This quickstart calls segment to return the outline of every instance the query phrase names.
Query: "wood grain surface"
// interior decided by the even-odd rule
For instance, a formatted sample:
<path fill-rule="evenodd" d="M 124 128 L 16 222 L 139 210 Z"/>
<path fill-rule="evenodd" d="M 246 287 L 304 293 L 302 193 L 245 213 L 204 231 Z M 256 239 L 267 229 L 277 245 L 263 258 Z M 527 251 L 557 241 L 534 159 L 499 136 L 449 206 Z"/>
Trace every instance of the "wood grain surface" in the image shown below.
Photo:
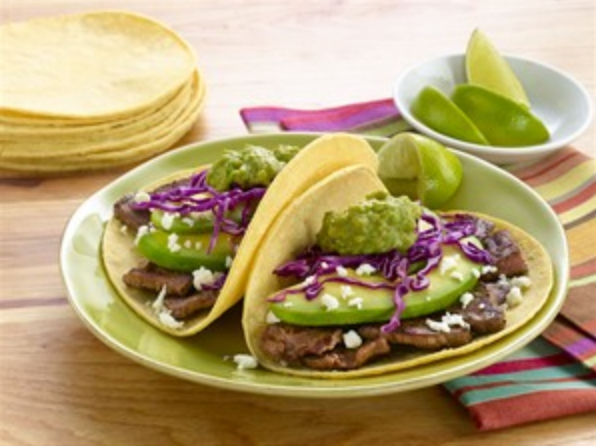
<path fill-rule="evenodd" d="M 68 304 L 57 261 L 61 235 L 70 215 L 88 196 L 123 173 L 124 169 L 101 173 L 45 179 L 25 178 L 0 178 L 0 445 L 346 445 L 377 444 L 430 445 L 565 445 L 596 444 L 593 413 L 488 433 L 477 432 L 466 411 L 439 386 L 388 396 L 337 401 L 263 397 L 211 388 L 171 378 L 141 366 L 108 349 L 87 330 Z M 149 1 L 1 0 L 1 24 L 35 17 L 99 9 L 125 9 L 147 14 L 172 26 L 194 46 L 208 85 L 207 105 L 195 128 L 179 144 L 246 133 L 237 111 L 244 106 L 271 104 L 295 107 L 323 107 L 390 96 L 394 79 L 410 64 L 442 53 L 462 51 L 473 28 L 481 27 L 504 52 L 527 56 L 558 67 L 579 80 L 595 99 L 595 5 L 593 0 L 499 0 L 383 1 L 245 0 Z M 596 156 L 594 123 L 575 143 L 579 149 Z"/>

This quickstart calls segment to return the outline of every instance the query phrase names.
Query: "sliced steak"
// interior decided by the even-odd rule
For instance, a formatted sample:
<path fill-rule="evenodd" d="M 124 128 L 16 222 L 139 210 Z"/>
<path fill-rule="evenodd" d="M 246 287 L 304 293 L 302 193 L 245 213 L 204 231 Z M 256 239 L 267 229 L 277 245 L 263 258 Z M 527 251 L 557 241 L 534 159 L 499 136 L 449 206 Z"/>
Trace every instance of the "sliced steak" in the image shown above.
<path fill-rule="evenodd" d="M 126 285 L 151 291 L 160 292 L 165 285 L 168 296 L 169 295 L 184 296 L 188 294 L 192 286 L 193 278 L 191 274 L 179 272 L 176 272 L 161 268 L 149 262 L 147 265 L 135 268 L 133 268 L 123 275 L 123 280 Z"/>
<path fill-rule="evenodd" d="M 474 235 L 482 240 L 489 236 L 493 231 L 495 226 L 493 222 L 481 218 L 473 217 L 475 221 L 475 230 Z"/>
<path fill-rule="evenodd" d="M 476 297 L 464 308 L 459 311 L 465 322 L 469 324 L 472 331 L 477 334 L 487 334 L 499 332 L 505 327 L 506 321 L 505 308 L 492 302 L 488 297 Z"/>
<path fill-rule="evenodd" d="M 492 256 L 495 261 L 495 265 L 498 271 L 496 275 L 503 274 L 508 277 L 522 275 L 528 273 L 528 267 L 517 244 L 513 239 L 508 231 L 502 230 L 496 232 L 485 238 L 482 241 L 486 249 Z"/>
<path fill-rule="evenodd" d="M 386 337 L 389 343 L 411 346 L 426 350 L 436 350 L 447 347 L 449 348 L 462 346 L 471 342 L 473 338 L 471 331 L 462 327 L 450 326 L 450 331 L 446 333 L 432 330 L 426 323 L 426 318 L 417 318 L 402 321 L 398 329 L 392 332 L 386 334 L 382 332 L 379 325 L 368 325 L 359 327 L 358 332 L 364 339 L 371 340 L 381 337 Z"/>
<path fill-rule="evenodd" d="M 164 301 L 165 307 L 170 311 L 172 316 L 176 319 L 184 319 L 195 314 L 200 311 L 211 308 L 215 303 L 219 294 L 218 291 L 212 290 L 201 290 L 200 292 L 188 296 L 180 297 L 166 297 Z"/>
<path fill-rule="evenodd" d="M 507 295 L 511 289 L 511 285 L 506 281 L 488 282 L 480 281 L 473 290 L 473 295 L 477 298 L 486 299 L 495 306 L 499 306 L 505 304 Z"/>
<path fill-rule="evenodd" d="M 317 328 L 294 326 L 281 323 L 268 325 L 261 338 L 261 348 L 269 357 L 277 361 L 282 361 L 294 364 L 299 363 L 301 358 L 308 355 L 319 356 L 334 349 L 342 340 L 342 331 L 338 328 Z"/>
<path fill-rule="evenodd" d="M 356 349 L 339 348 L 332 351 L 321 356 L 307 356 L 302 359 L 302 363 L 307 367 L 318 370 L 349 370 L 359 368 L 373 360 L 386 355 L 392 350 L 386 338 L 380 337 L 375 339 L 364 343 Z"/>
<path fill-rule="evenodd" d="M 407 345 L 426 350 L 437 350 L 443 348 L 449 348 L 458 347 L 470 343 L 473 338 L 471 330 L 460 327 L 450 327 L 450 332 L 440 332 L 432 330 L 426 323 L 426 319 L 421 318 L 402 321 L 398 329 L 386 335 L 390 343 L 394 344 Z"/>
<path fill-rule="evenodd" d="M 150 210 L 139 210 L 135 209 L 131 206 L 134 201 L 134 194 L 130 194 L 123 197 L 115 203 L 113 209 L 115 217 L 130 229 L 138 230 L 140 227 L 148 224 L 150 220 Z"/>

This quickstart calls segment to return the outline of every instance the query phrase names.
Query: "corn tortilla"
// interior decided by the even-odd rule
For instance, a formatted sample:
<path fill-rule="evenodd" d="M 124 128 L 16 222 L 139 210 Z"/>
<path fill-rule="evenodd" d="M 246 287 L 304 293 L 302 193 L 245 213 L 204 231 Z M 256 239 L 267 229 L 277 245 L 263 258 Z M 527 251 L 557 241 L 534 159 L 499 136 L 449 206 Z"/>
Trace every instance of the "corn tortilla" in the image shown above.
<path fill-rule="evenodd" d="M 0 79 L 0 113 L 8 115 L 21 114 L 23 118 L 40 116 L 95 121 L 134 115 L 171 95 L 188 80 L 195 66 L 195 57 L 188 44 L 169 28 L 148 18 L 127 12 L 105 11 L 36 19 L 26 22 L 9 24 L 0 27 L 0 53 L 2 57 L 2 75 Z"/>

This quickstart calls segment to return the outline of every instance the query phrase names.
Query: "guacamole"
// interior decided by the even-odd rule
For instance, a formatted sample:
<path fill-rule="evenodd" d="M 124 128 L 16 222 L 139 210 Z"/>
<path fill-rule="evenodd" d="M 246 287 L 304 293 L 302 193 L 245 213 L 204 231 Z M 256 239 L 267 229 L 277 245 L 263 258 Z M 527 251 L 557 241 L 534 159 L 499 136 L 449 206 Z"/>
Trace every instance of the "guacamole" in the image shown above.
<path fill-rule="evenodd" d="M 207 176 L 207 184 L 219 191 L 226 191 L 235 185 L 245 190 L 257 186 L 268 186 L 285 165 L 300 149 L 299 147 L 283 145 L 270 149 L 263 147 L 250 145 L 239 151 L 226 151 L 220 159 L 211 167 Z"/>
<path fill-rule="evenodd" d="M 364 201 L 341 212 L 327 212 L 324 217 L 322 227 L 317 236 L 317 245 L 325 251 L 337 253 L 341 255 L 354 255 L 383 253 L 395 249 L 404 252 L 414 243 L 417 237 L 416 229 L 418 220 L 422 212 L 422 208 L 405 196 L 394 197 L 384 192 L 368 195 Z"/>

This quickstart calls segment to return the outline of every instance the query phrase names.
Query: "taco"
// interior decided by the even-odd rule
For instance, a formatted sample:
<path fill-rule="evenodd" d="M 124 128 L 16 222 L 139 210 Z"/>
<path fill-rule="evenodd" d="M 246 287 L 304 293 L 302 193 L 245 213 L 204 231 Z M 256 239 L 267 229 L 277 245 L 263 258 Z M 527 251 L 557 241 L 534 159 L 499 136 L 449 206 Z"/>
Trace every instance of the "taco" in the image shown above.
<path fill-rule="evenodd" d="M 113 215 L 107 224 L 102 243 L 102 259 L 108 276 L 117 292 L 136 313 L 157 328 L 175 336 L 189 336 L 201 331 L 242 298 L 255 252 L 275 217 L 290 201 L 329 174 L 350 165 L 362 163 L 376 170 L 377 157 L 369 145 L 363 138 L 342 134 L 322 136 L 303 148 L 282 145 L 271 148 L 251 146 L 225 152 L 221 159 L 210 166 L 180 172 L 137 191 L 133 191 L 115 202 Z"/>
<path fill-rule="evenodd" d="M 481 214 L 464 211 L 435 213 L 404 197 L 391 197 L 369 167 L 352 166 L 336 172 L 311 188 L 286 208 L 278 217 L 265 238 L 255 261 L 244 301 L 243 328 L 250 351 L 263 367 L 286 374 L 326 378 L 347 378 L 387 373 L 471 352 L 499 339 L 524 325 L 537 313 L 546 301 L 553 283 L 552 266 L 547 252 L 535 239 L 521 229 L 507 222 Z"/>

